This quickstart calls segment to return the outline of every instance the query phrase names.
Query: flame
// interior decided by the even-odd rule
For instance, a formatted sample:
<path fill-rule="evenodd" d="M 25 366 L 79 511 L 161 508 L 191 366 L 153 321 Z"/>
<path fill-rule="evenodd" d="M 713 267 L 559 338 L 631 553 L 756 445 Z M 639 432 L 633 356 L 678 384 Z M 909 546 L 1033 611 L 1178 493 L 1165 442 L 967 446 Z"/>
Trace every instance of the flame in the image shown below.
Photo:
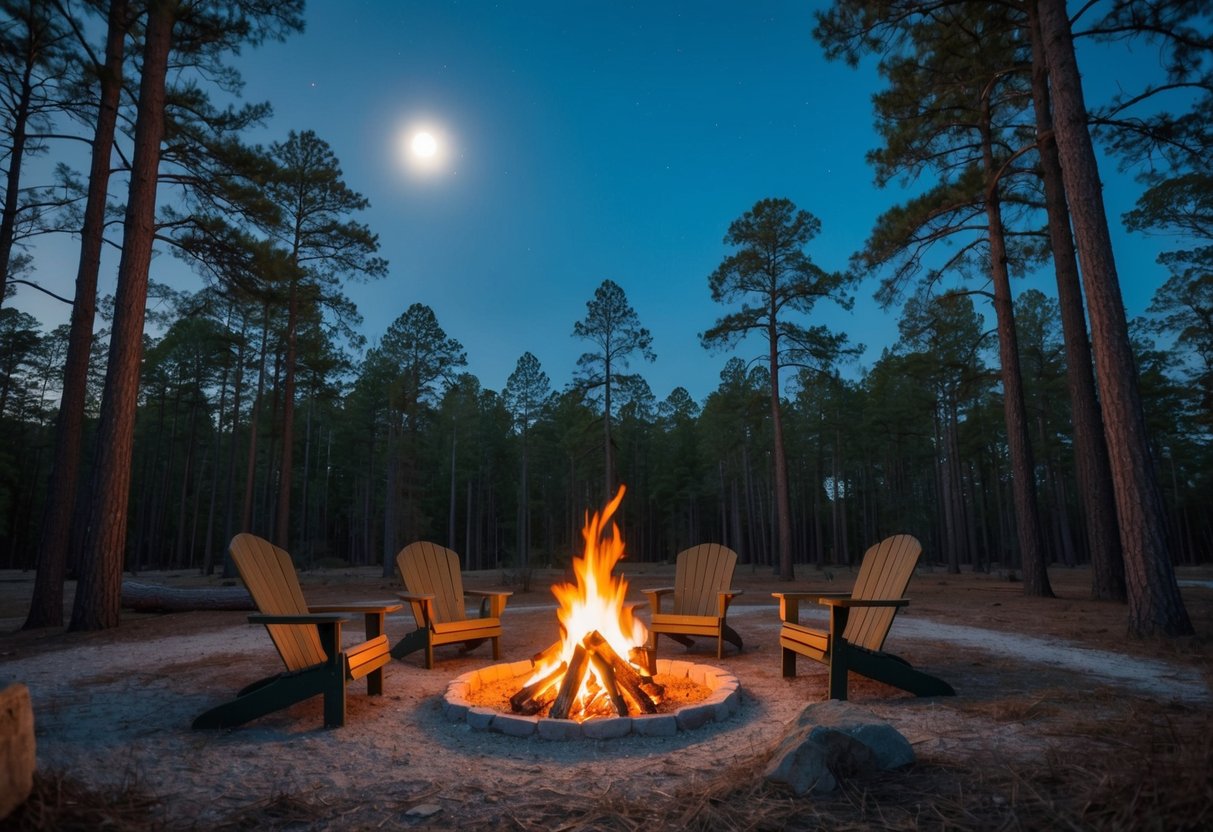
<path fill-rule="evenodd" d="M 625 548 L 618 526 L 611 522 L 608 537 L 605 533 L 607 524 L 620 504 L 626 489 L 622 484 L 616 495 L 601 512 L 587 517 L 583 530 L 584 554 L 572 560 L 576 583 L 562 583 L 551 586 L 558 603 L 557 617 L 560 624 L 562 649 L 559 653 L 538 664 L 528 683 L 536 681 L 551 673 L 561 662 L 570 662 L 577 645 L 591 632 L 596 631 L 606 640 L 618 655 L 626 659 L 632 648 L 643 646 L 647 640 L 647 630 L 624 603 L 628 585 L 626 579 L 612 575 L 614 567 L 625 556 Z M 591 666 L 578 696 L 574 714 L 585 712 L 595 695 L 592 691 L 602 691 L 602 681 Z"/>

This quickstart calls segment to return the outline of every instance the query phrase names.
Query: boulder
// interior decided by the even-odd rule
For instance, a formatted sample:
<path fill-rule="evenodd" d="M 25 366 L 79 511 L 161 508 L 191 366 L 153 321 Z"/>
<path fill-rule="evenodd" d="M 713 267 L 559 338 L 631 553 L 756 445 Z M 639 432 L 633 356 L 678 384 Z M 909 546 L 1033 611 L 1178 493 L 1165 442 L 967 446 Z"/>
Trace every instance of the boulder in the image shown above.
<path fill-rule="evenodd" d="M 882 770 L 896 769 L 914 762 L 914 753 L 908 741 L 890 725 L 868 711 L 838 700 L 810 704 L 789 726 L 770 759 L 764 775 L 768 781 L 789 786 L 798 796 L 810 793 L 823 794 L 835 790 L 840 779 L 870 775 Z"/>
<path fill-rule="evenodd" d="M 32 789 L 36 760 L 33 714 L 32 704 L 28 689 L 24 684 L 14 683 L 0 690 L 0 821 L 6 817 L 27 799 Z"/>

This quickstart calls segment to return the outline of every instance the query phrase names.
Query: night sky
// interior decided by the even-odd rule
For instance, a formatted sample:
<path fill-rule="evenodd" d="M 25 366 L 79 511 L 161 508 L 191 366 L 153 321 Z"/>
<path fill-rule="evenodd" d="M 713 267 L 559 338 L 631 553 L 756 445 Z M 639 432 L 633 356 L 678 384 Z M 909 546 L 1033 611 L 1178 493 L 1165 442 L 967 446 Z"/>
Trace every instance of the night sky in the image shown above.
<path fill-rule="evenodd" d="M 620 284 L 653 338 L 656 363 L 633 362 L 661 401 L 679 384 L 700 401 L 715 388 L 728 354 L 706 352 L 696 337 L 726 310 L 711 301 L 706 278 L 728 252 L 722 241 L 729 224 L 763 197 L 785 197 L 820 218 L 823 231 L 808 251 L 823 269 L 841 269 L 863 243 L 879 213 L 908 195 L 897 185 L 877 191 L 863 155 L 876 144 L 870 98 L 880 84 L 871 62 L 857 70 L 826 61 L 811 34 L 815 2 L 693 2 L 323 2 L 312 0 L 304 34 L 246 51 L 234 62 L 245 78 L 245 100 L 272 102 L 274 119 L 250 139 L 265 143 L 284 139 L 288 130 L 313 130 L 334 148 L 349 186 L 369 198 L 372 208 L 357 218 L 378 234 L 389 277 L 347 287 L 364 318 L 363 332 L 372 344 L 412 302 L 429 304 L 447 333 L 464 344 L 472 371 L 485 387 L 500 390 L 522 352 L 533 351 L 557 389 L 567 384 L 586 344 L 570 335 L 598 284 L 608 278 Z M 1169 241 L 1128 235 L 1118 222 L 1141 188 L 1105 159 L 1102 172 L 1129 314 L 1140 314 L 1166 275 L 1153 259 Z M 846 373 L 856 375 L 896 339 L 897 310 L 884 314 L 873 301 L 874 279 L 859 286 L 853 312 L 822 304 L 818 317 L 869 349 Z M 1152 55 L 1110 56 L 1080 52 L 1092 104 L 1119 82 L 1131 87 Z M 70 296 L 76 242 L 63 238 L 44 252 L 35 279 Z M 23 288 L 13 304 L 54 324 L 66 319 L 66 311 Z M 163 254 L 154 264 L 152 277 L 195 290 L 201 283 L 172 258 Z M 417 130 L 431 131 L 440 150 L 424 171 L 407 147 Z M 1016 293 L 1031 285 L 1055 294 L 1048 274 L 1015 282 Z M 762 343 L 749 342 L 735 353 L 747 359 L 763 353 Z M 103 292 L 111 291 L 116 260 L 103 270 Z"/>

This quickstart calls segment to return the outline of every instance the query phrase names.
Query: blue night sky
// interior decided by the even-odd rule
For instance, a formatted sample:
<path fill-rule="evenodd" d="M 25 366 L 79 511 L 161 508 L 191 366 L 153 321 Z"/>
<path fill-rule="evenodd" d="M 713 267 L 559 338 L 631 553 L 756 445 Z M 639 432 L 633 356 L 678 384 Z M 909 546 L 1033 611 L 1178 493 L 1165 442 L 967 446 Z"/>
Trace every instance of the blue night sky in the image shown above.
<path fill-rule="evenodd" d="M 314 130 L 335 149 L 348 185 L 368 198 L 372 207 L 359 218 L 378 234 L 389 277 L 346 287 L 364 317 L 363 332 L 372 344 L 412 302 L 429 304 L 447 333 L 464 344 L 472 371 L 486 388 L 500 390 L 522 352 L 534 352 L 557 389 L 568 383 L 585 344 L 570 335 L 597 286 L 608 278 L 620 284 L 653 338 L 656 363 L 632 362 L 661 401 L 679 384 L 700 401 L 716 387 L 728 354 L 707 353 L 696 337 L 725 310 L 711 301 L 706 279 L 728 251 L 721 241 L 730 223 L 763 197 L 786 197 L 821 219 L 823 231 L 808 250 L 821 267 L 840 270 L 863 243 L 878 213 L 907 196 L 898 186 L 877 191 L 863 155 L 876 144 L 870 98 L 880 85 L 871 63 L 858 70 L 826 61 L 811 34 L 816 3 L 757 0 L 748 3 L 704 2 L 318 2 L 308 2 L 306 33 L 244 52 L 236 62 L 246 81 L 245 99 L 271 101 L 275 117 L 254 139 L 264 143 L 285 138 L 287 130 Z M 1165 275 L 1153 260 L 1166 241 L 1128 236 L 1118 224 L 1140 187 L 1103 163 L 1124 294 L 1130 314 L 1140 314 Z M 896 310 L 885 314 L 872 301 L 874 280 L 859 286 L 854 311 L 819 306 L 820 319 L 868 346 L 864 367 L 896 339 Z M 1127 87 L 1150 56 L 1110 60 L 1096 54 L 1084 64 L 1091 102 L 1124 78 Z M 407 151 L 408 138 L 423 127 L 438 136 L 441 156 L 431 170 L 419 171 Z M 189 289 L 200 285 L 192 276 L 167 277 L 180 263 L 161 255 L 151 275 Z M 69 294 L 71 281 L 39 268 L 35 279 Z M 1053 295 L 1048 276 L 1017 281 L 1016 292 L 1032 284 Z M 736 353 L 747 359 L 762 354 L 763 345 L 751 341 Z M 33 313 L 27 292 L 14 304 Z"/>

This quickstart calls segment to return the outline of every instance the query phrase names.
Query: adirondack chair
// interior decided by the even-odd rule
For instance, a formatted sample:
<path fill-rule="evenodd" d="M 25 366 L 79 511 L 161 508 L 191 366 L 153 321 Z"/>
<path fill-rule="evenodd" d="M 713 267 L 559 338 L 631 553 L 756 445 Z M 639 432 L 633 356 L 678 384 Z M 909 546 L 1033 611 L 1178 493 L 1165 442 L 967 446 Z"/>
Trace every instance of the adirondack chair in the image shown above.
<path fill-rule="evenodd" d="M 847 673 L 852 671 L 921 696 L 955 695 L 949 683 L 915 669 L 905 660 L 881 651 L 896 612 L 910 602 L 903 595 L 921 552 L 921 544 L 911 535 L 895 535 L 873 546 L 866 552 L 852 593 L 771 593 L 780 601 L 782 669 L 783 677 L 795 677 L 796 656 L 800 654 L 827 665 L 829 669 L 829 699 L 847 699 Z M 798 623 L 799 602 L 805 600 L 828 606 L 830 610 L 830 627 L 828 633 Z"/>
<path fill-rule="evenodd" d="M 717 659 L 722 657 L 724 640 L 742 650 L 742 640 L 738 633 L 726 623 L 727 611 L 734 597 L 743 593 L 730 587 L 737 556 L 733 550 L 718 544 L 703 544 L 681 551 L 676 558 L 675 586 L 643 590 L 651 610 L 648 646 L 650 662 L 654 661 L 658 635 L 665 635 L 689 647 L 694 643 L 688 636 L 698 635 L 715 637 L 717 641 Z M 662 599 L 669 594 L 673 596 L 669 611 L 661 611 Z"/>
<path fill-rule="evenodd" d="M 366 677 L 368 695 L 383 694 L 383 666 L 390 662 L 388 637 L 384 634 L 384 614 L 402 609 L 403 604 L 391 602 L 309 606 L 305 601 L 289 553 L 250 533 L 236 534 L 229 548 L 238 571 L 260 612 L 247 617 L 250 622 L 264 624 L 286 667 L 285 671 L 253 683 L 240 690 L 234 700 L 208 710 L 193 721 L 193 728 L 221 728 L 235 726 L 317 695 L 324 695 L 324 727 L 339 727 L 345 723 L 347 682 Z M 343 650 L 341 624 L 350 619 L 341 613 L 363 613 L 366 642 Z"/>
<path fill-rule="evenodd" d="M 397 595 L 410 604 L 418 628 L 404 637 L 391 648 L 391 655 L 398 659 L 420 649 L 425 648 L 425 667 L 433 669 L 435 646 L 462 642 L 464 652 L 474 648 L 487 639 L 491 639 L 494 661 L 500 658 L 501 617 L 511 592 L 491 590 L 464 590 L 458 555 L 453 551 L 434 543 L 421 541 L 410 544 L 398 553 L 396 561 L 398 570 L 407 591 Z M 479 617 L 469 619 L 465 606 L 465 595 L 481 598 Z"/>

